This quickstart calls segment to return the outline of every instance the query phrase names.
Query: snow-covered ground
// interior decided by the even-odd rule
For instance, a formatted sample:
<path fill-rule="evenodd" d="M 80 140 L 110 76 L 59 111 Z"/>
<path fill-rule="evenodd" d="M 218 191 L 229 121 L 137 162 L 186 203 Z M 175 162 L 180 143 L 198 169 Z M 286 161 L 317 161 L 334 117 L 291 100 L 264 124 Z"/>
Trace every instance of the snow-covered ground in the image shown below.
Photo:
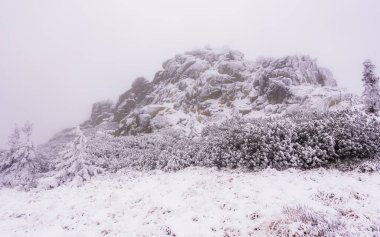
<path fill-rule="evenodd" d="M 250 173 L 235 171 L 218 171 L 214 169 L 198 168 L 189 168 L 184 170 L 172 173 L 154 171 L 146 173 L 126 170 L 115 174 L 97 177 L 80 187 L 63 186 L 50 190 L 41 190 L 35 189 L 28 192 L 4 188 L 0 190 L 0 236 L 192 236 L 274 236 L 298 233 L 304 233 L 336 236 L 340 235 L 355 236 L 380 236 L 380 173 L 365 174 L 354 172 L 342 172 L 335 170 L 326 170 L 298 171 L 294 170 L 280 171 L 268 169 L 260 172 Z"/>

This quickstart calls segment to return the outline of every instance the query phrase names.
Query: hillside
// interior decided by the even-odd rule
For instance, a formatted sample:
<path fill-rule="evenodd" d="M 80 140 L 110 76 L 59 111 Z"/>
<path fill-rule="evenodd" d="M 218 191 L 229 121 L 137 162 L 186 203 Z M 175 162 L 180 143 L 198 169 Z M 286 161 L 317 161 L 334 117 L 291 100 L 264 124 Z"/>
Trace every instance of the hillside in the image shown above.
<path fill-rule="evenodd" d="M 349 163 L 350 170 L 356 168 L 350 164 L 377 157 L 380 145 L 378 138 L 380 131 L 378 118 L 360 112 L 361 102 L 358 97 L 339 87 L 330 70 L 318 66 L 316 60 L 308 56 L 297 55 L 280 58 L 260 58 L 255 61 L 246 60 L 243 53 L 226 48 L 217 49 L 205 48 L 179 54 L 165 61 L 151 81 L 139 76 L 132 84 L 130 89 L 123 93 L 115 104 L 109 100 L 98 102 L 93 105 L 90 118 L 75 129 L 69 128 L 57 133 L 46 143 L 35 147 L 30 139 L 31 125 L 15 131 L 13 145 L 10 150 L 1 153 L 0 173 L 3 186 L 43 187 L 53 188 L 74 180 L 80 185 L 101 173 L 115 172 L 123 168 L 131 168 L 137 170 L 153 170 L 175 171 L 194 166 L 239 169 L 254 171 L 270 168 L 281 170 L 289 168 L 307 169 L 336 166 Z M 18 177 L 17 167 L 24 167 L 22 181 Z"/>
<path fill-rule="evenodd" d="M 228 49 L 211 49 L 207 48 L 179 54 L 165 62 L 151 81 L 139 76 L 132 84 L 131 88 L 121 95 L 116 103 L 108 100 L 94 103 L 89 119 L 75 128 L 68 128 L 55 134 L 47 143 L 35 147 L 31 140 L 32 126 L 29 122 L 10 135 L 10 150 L 0 151 L 0 216 L 0 236 L 41 236 L 47 233 L 54 236 L 223 236 L 378 236 L 380 232 L 380 210 L 376 203 L 380 197 L 379 188 L 380 120 L 376 114 L 365 113 L 360 98 L 340 88 L 329 70 L 318 66 L 314 58 L 299 55 L 280 58 L 261 58 L 253 62 L 246 60 L 241 52 Z"/>

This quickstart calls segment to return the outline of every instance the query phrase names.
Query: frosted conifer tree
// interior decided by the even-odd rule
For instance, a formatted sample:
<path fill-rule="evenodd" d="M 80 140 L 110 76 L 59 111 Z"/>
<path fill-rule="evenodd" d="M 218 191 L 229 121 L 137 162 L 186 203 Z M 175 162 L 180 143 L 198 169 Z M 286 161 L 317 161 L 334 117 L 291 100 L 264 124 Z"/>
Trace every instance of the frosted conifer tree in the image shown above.
<path fill-rule="evenodd" d="M 2 176 L 2 184 L 9 186 L 15 186 L 19 185 L 23 186 L 27 186 L 31 185 L 31 181 L 33 180 L 34 176 L 38 169 L 38 162 L 36 158 L 35 152 L 35 148 L 31 140 L 32 128 L 32 124 L 28 122 L 20 129 L 16 126 L 15 130 L 9 137 L 9 142 L 10 148 L 8 152 L 3 156 L 3 160 L 0 161 L 0 171 Z"/>
<path fill-rule="evenodd" d="M 380 108 L 380 96 L 379 81 L 379 77 L 376 76 L 374 72 L 375 68 L 375 65 L 369 60 L 367 60 L 363 63 L 364 67 L 363 76 L 362 80 L 364 83 L 364 88 L 363 97 L 366 108 L 367 111 L 373 113 L 377 112 Z"/>
<path fill-rule="evenodd" d="M 54 176 L 57 180 L 57 186 L 63 183 L 74 181 L 77 185 L 81 185 L 85 181 L 89 180 L 93 176 L 97 174 L 101 173 L 101 169 L 96 167 L 90 163 L 89 155 L 86 151 L 87 143 L 86 138 L 78 126 L 74 131 L 75 135 L 74 140 L 67 145 L 67 149 L 61 152 L 62 162 L 59 163 L 56 168 L 59 172 Z"/>

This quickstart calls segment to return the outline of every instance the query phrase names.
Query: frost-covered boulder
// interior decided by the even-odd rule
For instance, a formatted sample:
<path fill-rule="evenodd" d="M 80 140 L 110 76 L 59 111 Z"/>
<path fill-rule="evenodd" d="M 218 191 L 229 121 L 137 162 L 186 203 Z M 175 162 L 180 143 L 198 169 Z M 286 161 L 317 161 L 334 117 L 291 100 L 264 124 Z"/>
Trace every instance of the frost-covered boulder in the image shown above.
<path fill-rule="evenodd" d="M 280 81 L 272 81 L 270 85 L 267 92 L 267 96 L 269 103 L 274 104 L 278 104 L 282 103 L 285 99 L 287 97 L 290 95 L 289 90 L 289 89 L 285 84 Z"/>
<path fill-rule="evenodd" d="M 120 96 L 118 101 L 116 105 L 115 106 L 115 112 L 114 117 L 116 121 L 120 121 L 131 112 L 145 99 L 147 99 L 147 96 L 151 88 L 151 84 L 143 77 L 138 77 L 140 78 L 136 78 L 132 85 L 131 89 L 127 91 Z"/>
<path fill-rule="evenodd" d="M 318 69 L 318 74 L 319 74 L 317 78 L 319 84 L 323 86 L 336 87 L 337 85 L 337 83 L 333 76 L 332 72 L 329 69 L 321 67 L 321 68 Z"/>
<path fill-rule="evenodd" d="M 134 113 L 129 116 L 123 120 L 121 121 L 123 125 L 122 126 L 119 130 L 120 131 L 120 135 L 135 135 L 139 133 L 148 133 L 152 132 L 152 129 L 150 124 L 151 118 L 152 117 L 148 114 L 144 113 Z"/>
<path fill-rule="evenodd" d="M 318 67 L 315 59 L 313 59 L 308 56 L 297 55 L 295 56 L 290 56 L 277 59 L 262 59 L 257 62 L 258 66 L 258 75 L 267 77 L 268 79 L 279 78 L 281 77 L 290 79 L 292 84 L 293 85 L 308 84 L 324 86 L 337 86 L 336 82 L 332 75 L 331 71 L 325 68 Z"/>

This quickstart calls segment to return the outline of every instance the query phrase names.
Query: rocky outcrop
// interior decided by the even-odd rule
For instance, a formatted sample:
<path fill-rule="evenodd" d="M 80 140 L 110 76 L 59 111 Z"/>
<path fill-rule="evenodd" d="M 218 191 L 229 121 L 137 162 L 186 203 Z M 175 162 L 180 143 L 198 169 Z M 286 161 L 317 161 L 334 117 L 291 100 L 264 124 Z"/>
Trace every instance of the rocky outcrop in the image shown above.
<path fill-rule="evenodd" d="M 269 80 L 274 79 L 282 79 L 286 78 L 290 83 L 291 85 L 295 85 L 308 84 L 322 86 L 337 86 L 336 82 L 332 75 L 331 71 L 325 68 L 318 67 L 315 59 L 313 59 L 308 56 L 295 56 L 290 56 L 282 58 L 276 59 L 266 58 L 268 59 L 262 59 L 257 62 L 258 66 L 257 76 L 262 77 L 263 76 Z"/>
<path fill-rule="evenodd" d="M 316 60 L 306 56 L 291 56 L 280 58 L 262 58 L 254 62 L 245 59 L 244 54 L 238 51 L 229 49 L 215 49 L 205 48 L 184 53 L 167 60 L 162 65 L 162 70 L 158 71 L 151 82 L 142 77 L 137 78 L 129 90 L 122 94 L 114 107 L 100 105 L 94 106 L 90 121 L 93 126 L 109 118 L 109 114 L 112 109 L 112 119 L 120 125 L 115 134 L 124 135 L 152 132 L 156 130 L 168 128 L 181 128 L 195 133 L 206 124 L 216 122 L 238 114 L 247 117 L 267 116 L 305 108 L 309 109 L 324 110 L 329 109 L 339 104 L 347 104 L 348 93 L 339 88 L 331 72 L 327 69 L 318 67 Z M 330 102 L 331 97 L 335 103 Z"/>
<path fill-rule="evenodd" d="M 109 100 L 104 100 L 106 101 L 101 101 L 93 104 L 90 119 L 81 125 L 82 127 L 95 126 L 96 126 L 106 121 L 112 121 L 114 112 L 113 102 Z"/>
<path fill-rule="evenodd" d="M 287 85 L 281 81 L 275 81 L 271 82 L 268 88 L 267 93 L 268 102 L 271 104 L 279 104 L 283 103 L 286 98 L 292 95 L 289 93 L 289 89 Z"/>
<path fill-rule="evenodd" d="M 147 96 L 150 91 L 151 85 L 152 84 L 148 82 L 148 80 L 143 77 L 138 77 L 132 84 L 131 89 L 127 91 L 119 97 L 119 99 L 115 107 L 115 113 L 114 117 L 117 122 L 119 122 L 135 109 L 138 105 L 142 103 L 144 99 L 148 99 L 149 97 Z"/>

